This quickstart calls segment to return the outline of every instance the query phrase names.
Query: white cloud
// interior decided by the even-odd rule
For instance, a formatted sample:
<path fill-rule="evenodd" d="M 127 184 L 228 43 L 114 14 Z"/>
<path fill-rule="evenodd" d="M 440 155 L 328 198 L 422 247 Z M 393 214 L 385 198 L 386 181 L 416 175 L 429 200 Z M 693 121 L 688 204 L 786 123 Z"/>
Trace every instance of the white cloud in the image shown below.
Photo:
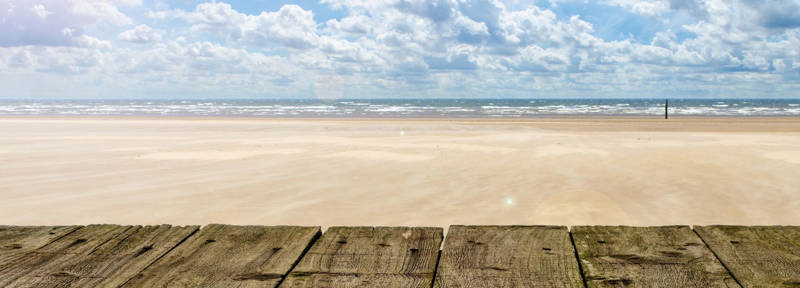
<path fill-rule="evenodd" d="M 624 8 L 634 13 L 650 16 L 656 16 L 670 10 L 670 0 L 652 0 L 648 1 L 634 0 L 607 0 L 605 3 L 608 5 L 616 5 Z"/>
<path fill-rule="evenodd" d="M 125 41 L 130 42 L 141 44 L 159 42 L 162 37 L 160 32 L 151 28 L 148 25 L 142 24 L 138 25 L 132 29 L 121 32 L 118 36 L 118 39 Z"/>
<path fill-rule="evenodd" d="M 316 46 L 318 42 L 316 23 L 313 18 L 313 13 L 296 5 L 284 5 L 276 12 L 263 12 L 257 15 L 248 15 L 234 10 L 229 4 L 222 2 L 212 2 L 197 5 L 195 11 L 189 12 L 180 10 L 170 11 L 163 11 L 150 13 L 151 17 L 161 18 L 170 16 L 183 19 L 190 23 L 193 30 L 212 32 L 245 44 L 260 46 L 282 46 L 297 49 L 307 49 Z"/>
<path fill-rule="evenodd" d="M 97 0 L 80 0 L 76 1 L 66 1 L 69 3 L 66 8 L 67 12 L 78 17 L 82 17 L 96 21 L 100 21 L 117 26 L 128 25 L 133 23 L 131 18 L 119 11 L 116 2 L 120 2 L 120 4 L 132 5 L 138 3 L 134 1 L 119 1 Z"/>
<path fill-rule="evenodd" d="M 591 23 L 592 17 L 565 14 L 531 4 L 493 0 L 396 0 L 378 1 L 356 0 L 325 0 L 321 1 L 344 16 L 317 23 L 314 12 L 295 5 L 284 5 L 278 10 L 246 14 L 223 2 L 204 2 L 187 11 L 159 6 L 147 13 L 148 19 L 133 19 L 121 12 L 124 6 L 142 5 L 139 0 L 94 0 L 46 1 L 27 3 L 0 0 L 0 16 L 11 25 L 0 25 L 0 74 L 21 73 L 70 75 L 91 83 L 116 83 L 130 87 L 150 87 L 158 93 L 246 93 L 239 96 L 311 96 L 320 79 L 334 79 L 344 87 L 336 93 L 354 97 L 383 95 L 388 96 L 444 97 L 466 95 L 479 97 L 524 96 L 539 93 L 556 96 L 601 96 L 639 95 L 667 89 L 674 93 L 738 93 L 742 91 L 781 91 L 773 86 L 797 87 L 800 59 L 800 22 L 794 20 L 793 8 L 800 0 L 769 2 L 781 10 L 761 7 L 751 0 L 657 0 L 653 1 L 607 0 L 599 4 L 616 6 L 623 15 L 656 22 L 665 29 L 653 33 L 652 39 L 604 39 L 603 23 Z M 104 24 L 101 35 L 117 34 L 109 39 L 95 38 L 84 32 Z M 138 45 L 115 45 L 117 40 L 142 44 Z"/>
<path fill-rule="evenodd" d="M 0 2 L 0 11 L 6 12 L 2 17 L 2 25 L 0 25 L 0 46 L 46 45 L 55 46 L 67 46 L 86 43 L 85 31 L 87 27 L 97 24 L 110 24 L 116 26 L 128 25 L 132 23 L 132 19 L 118 10 L 117 5 L 136 5 L 141 3 L 137 1 L 85 0 L 41 0 L 36 2 L 23 0 L 6 0 Z M 70 31 L 64 34 L 63 31 Z"/>
<path fill-rule="evenodd" d="M 31 9 L 35 15 L 42 19 L 46 19 L 48 15 L 53 14 L 53 12 L 47 10 L 44 5 L 38 4 L 36 5 L 34 5 Z"/>
<path fill-rule="evenodd" d="M 694 35 L 682 40 L 671 30 L 657 32 L 650 42 L 642 43 L 628 40 L 607 41 L 595 35 L 595 27 L 578 15 L 558 15 L 552 10 L 531 5 L 521 9 L 509 9 L 510 5 L 491 0 L 455 1 L 446 0 L 428 1 L 406 0 L 378 1 L 346 0 L 324 0 L 331 8 L 346 12 L 344 17 L 321 23 L 314 22 L 312 12 L 289 4 L 276 11 L 250 15 L 236 11 L 229 5 L 221 2 L 200 4 L 191 12 L 176 10 L 150 13 L 153 18 L 175 17 L 186 20 L 193 30 L 224 36 L 229 45 L 275 49 L 292 49 L 287 59 L 311 71 L 336 72 L 347 77 L 361 79 L 368 85 L 390 89 L 408 88 L 422 90 L 451 85 L 454 73 L 463 77 L 470 73 L 483 75 L 469 86 L 477 90 L 508 85 L 506 89 L 529 86 L 522 78 L 534 81 L 538 87 L 596 87 L 599 94 L 615 90 L 614 85 L 629 87 L 650 85 L 674 77 L 674 72 L 683 74 L 685 83 L 715 81 L 698 75 L 733 69 L 760 71 L 784 71 L 795 66 L 797 55 L 786 58 L 795 34 L 786 34 L 781 41 L 767 41 L 768 29 L 759 28 L 758 14 L 744 2 L 700 1 L 646 1 L 610 0 L 602 3 L 617 6 L 637 14 L 662 17 L 677 9 L 699 18 L 692 24 L 675 28 Z"/>
<path fill-rule="evenodd" d="M 111 49 L 112 47 L 111 42 L 106 40 L 102 40 L 97 38 L 91 37 L 84 34 L 76 37 L 71 38 L 75 46 L 88 48 L 101 49 Z"/>
<path fill-rule="evenodd" d="M 11 68 L 17 69 L 22 68 L 22 69 L 27 68 L 32 66 L 36 64 L 36 59 L 29 51 L 25 50 L 20 50 L 13 54 L 8 61 L 7 65 Z"/>
<path fill-rule="evenodd" d="M 368 16 L 362 15 L 352 15 L 343 18 L 342 20 L 331 19 L 326 22 L 326 26 L 331 29 L 348 33 L 359 34 L 364 34 L 372 32 L 372 28 L 367 24 L 371 22 Z"/>

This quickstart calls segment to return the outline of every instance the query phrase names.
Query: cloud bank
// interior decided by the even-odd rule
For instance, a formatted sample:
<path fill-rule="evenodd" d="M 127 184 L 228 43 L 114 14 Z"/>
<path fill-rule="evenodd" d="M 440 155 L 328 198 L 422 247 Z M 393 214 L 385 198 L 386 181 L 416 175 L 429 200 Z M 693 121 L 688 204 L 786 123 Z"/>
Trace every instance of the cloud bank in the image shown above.
<path fill-rule="evenodd" d="M 565 0 L 532 2 L 488 0 L 402 0 L 380 1 L 352 0 L 322 0 L 316 10 L 288 4 L 271 11 L 218 1 L 188 5 L 144 4 L 140 1 L 84 0 L 51 1 L 0 0 L 0 72 L 4 89 L 0 97 L 99 98 L 198 97 L 279 98 L 338 97 L 355 98 L 452 97 L 479 98 L 512 97 L 800 97 L 800 1 L 702 0 L 665 0 L 649 1 L 613 0 L 591 3 Z"/>

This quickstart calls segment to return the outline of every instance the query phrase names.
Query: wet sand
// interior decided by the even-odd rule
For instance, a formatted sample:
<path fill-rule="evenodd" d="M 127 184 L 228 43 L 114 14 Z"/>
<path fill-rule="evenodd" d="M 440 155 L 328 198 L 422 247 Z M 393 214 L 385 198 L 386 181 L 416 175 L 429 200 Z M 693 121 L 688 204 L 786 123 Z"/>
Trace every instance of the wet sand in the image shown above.
<path fill-rule="evenodd" d="M 213 223 L 279 225 L 391 225 L 446 226 L 450 224 L 593 224 L 634 225 L 696 224 L 800 224 L 800 120 L 789 118 L 695 118 L 662 120 L 641 118 L 494 120 L 490 119 L 374 120 L 175 118 L 0 117 L 0 225 L 29 225 L 109 223 L 130 224 L 200 224 Z"/>

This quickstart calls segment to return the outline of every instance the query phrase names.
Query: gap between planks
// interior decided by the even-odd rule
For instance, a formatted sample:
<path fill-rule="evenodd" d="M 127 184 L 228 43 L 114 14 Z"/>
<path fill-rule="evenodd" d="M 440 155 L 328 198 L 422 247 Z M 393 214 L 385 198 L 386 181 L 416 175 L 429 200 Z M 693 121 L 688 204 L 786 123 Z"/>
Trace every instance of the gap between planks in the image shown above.
<path fill-rule="evenodd" d="M 690 227 L 694 233 L 699 237 L 704 244 L 705 246 L 720 263 L 723 268 L 724 268 L 737 284 L 741 287 L 745 287 L 737 278 L 731 270 L 719 256 L 710 246 L 706 240 L 694 229 L 694 226 Z"/>
<path fill-rule="evenodd" d="M 327 233 L 327 228 L 315 236 L 304 248 L 301 254 L 295 259 L 287 273 L 282 275 L 276 287 L 280 286 L 297 266 L 311 248 L 320 239 L 322 234 Z M 715 259 L 721 263 L 727 273 L 740 286 L 744 287 L 738 278 L 734 274 L 729 267 L 711 247 L 707 240 L 701 234 L 697 232 L 694 226 L 689 226 L 693 233 L 701 240 L 705 247 L 711 252 Z M 581 262 L 576 244 L 573 235 L 572 227 L 568 225 L 569 238 L 579 270 L 581 279 L 583 283 L 584 287 L 588 287 L 584 268 Z M 140 272 L 145 270 L 164 257 L 171 253 L 177 248 L 185 243 L 189 239 L 196 236 L 198 231 L 207 226 L 207 225 L 200 227 L 184 238 L 171 248 L 146 266 L 142 268 Z M 433 275 L 430 287 L 433 287 L 442 258 L 442 251 L 448 247 L 444 246 L 449 229 L 446 229 L 436 257 Z M 86 226 L 76 226 L 76 228 L 47 242 L 38 248 L 43 248 L 79 230 Z M 129 279 L 118 287 L 124 287 L 131 280 Z"/>

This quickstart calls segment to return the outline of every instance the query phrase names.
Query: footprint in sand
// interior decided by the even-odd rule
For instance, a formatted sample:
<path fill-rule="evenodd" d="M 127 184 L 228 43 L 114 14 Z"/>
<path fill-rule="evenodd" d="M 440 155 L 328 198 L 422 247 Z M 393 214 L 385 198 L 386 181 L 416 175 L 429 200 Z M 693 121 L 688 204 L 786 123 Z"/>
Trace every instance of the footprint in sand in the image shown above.
<path fill-rule="evenodd" d="M 618 203 L 603 193 L 595 191 L 581 190 L 571 190 L 557 193 L 546 198 L 534 210 L 530 219 L 538 223 L 555 223 L 565 225 L 580 225 L 613 224 L 617 225 L 631 222 L 629 216 Z"/>

